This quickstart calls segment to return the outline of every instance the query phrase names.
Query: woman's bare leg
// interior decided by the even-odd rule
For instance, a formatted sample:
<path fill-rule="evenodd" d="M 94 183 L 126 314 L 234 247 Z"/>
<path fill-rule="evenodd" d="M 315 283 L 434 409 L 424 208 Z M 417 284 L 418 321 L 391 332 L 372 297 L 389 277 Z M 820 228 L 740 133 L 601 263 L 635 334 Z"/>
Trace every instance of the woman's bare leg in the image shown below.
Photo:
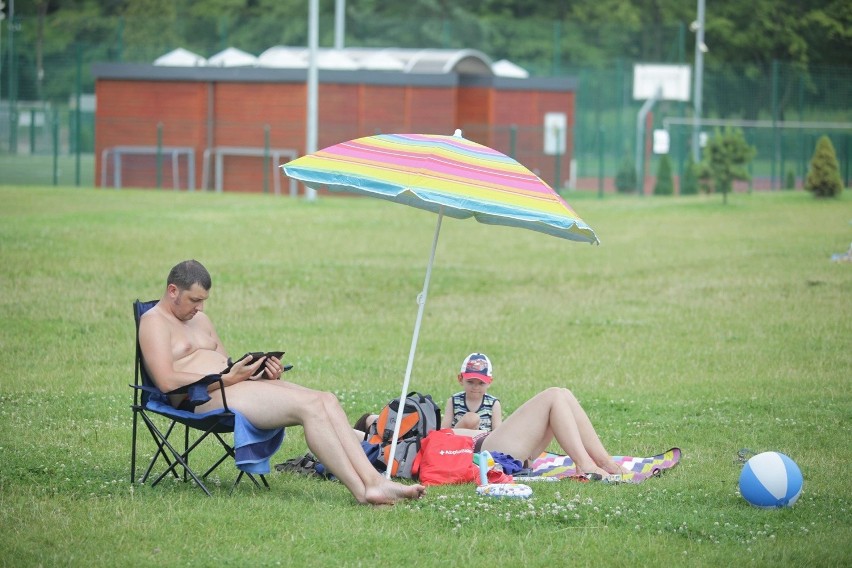
<path fill-rule="evenodd" d="M 253 381 L 240 383 L 227 388 L 226 393 L 229 407 L 240 412 L 257 428 L 273 428 L 302 424 L 308 446 L 317 457 L 352 493 L 360 503 L 387 504 L 406 498 L 420 498 L 426 489 L 420 485 L 405 485 L 390 481 L 377 472 L 367 459 L 360 445 L 351 434 L 352 430 L 336 398 L 332 394 L 274 382 Z M 221 406 L 221 394 L 213 390 L 211 401 L 200 407 L 201 411 Z"/>
<path fill-rule="evenodd" d="M 557 389 L 561 392 L 568 404 L 576 421 L 579 432 L 584 446 L 597 465 L 609 473 L 625 473 L 628 471 L 619 464 L 615 463 L 611 456 L 602 443 L 585 411 L 571 391 L 567 389 Z"/>
<path fill-rule="evenodd" d="M 555 437 L 558 444 L 572 459 L 581 472 L 605 474 L 610 473 L 607 468 L 599 465 L 598 460 L 609 466 L 612 460 L 606 452 L 587 416 L 572 393 L 568 389 L 553 387 L 542 392 L 529 400 L 513 413 L 493 432 L 487 437 L 483 444 L 483 449 L 491 449 L 512 455 L 521 459 L 533 459 L 539 455 Z"/>

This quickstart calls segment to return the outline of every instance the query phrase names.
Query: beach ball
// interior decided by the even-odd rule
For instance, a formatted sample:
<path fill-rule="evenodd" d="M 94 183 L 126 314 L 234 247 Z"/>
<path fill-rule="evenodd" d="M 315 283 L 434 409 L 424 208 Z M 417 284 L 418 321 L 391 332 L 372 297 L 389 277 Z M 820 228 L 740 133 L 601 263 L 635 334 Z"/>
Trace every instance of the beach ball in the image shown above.
<path fill-rule="evenodd" d="M 800 469 L 794 461 L 784 454 L 777 452 L 765 452 L 752 456 L 745 464 L 739 478 L 739 489 L 741 494 L 751 505 L 761 508 L 778 508 L 792 506 L 801 495 L 803 484 L 803 478 Z"/>

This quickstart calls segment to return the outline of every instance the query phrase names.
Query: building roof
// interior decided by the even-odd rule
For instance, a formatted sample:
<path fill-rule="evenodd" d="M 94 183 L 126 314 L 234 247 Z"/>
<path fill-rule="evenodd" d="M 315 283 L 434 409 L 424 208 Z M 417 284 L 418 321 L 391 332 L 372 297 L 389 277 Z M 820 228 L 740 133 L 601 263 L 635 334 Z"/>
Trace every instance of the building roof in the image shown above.
<path fill-rule="evenodd" d="M 506 60 L 493 62 L 482 52 L 470 49 L 347 48 L 339 50 L 323 48 L 317 51 L 317 64 L 320 82 L 351 84 L 428 86 L 478 86 L 502 89 L 550 91 L 574 91 L 578 85 L 575 77 L 530 77 L 526 70 Z M 227 48 L 206 60 L 181 48 L 157 59 L 154 65 L 127 63 L 97 63 L 92 66 L 92 74 L 99 79 L 176 81 L 275 82 L 305 82 L 307 77 L 309 52 L 305 47 L 273 46 L 256 56 L 234 48 Z"/>
<path fill-rule="evenodd" d="M 321 48 L 317 50 L 317 65 L 318 69 L 390 71 L 425 74 L 456 74 L 486 76 L 518 76 L 517 66 L 503 59 L 496 67 L 489 57 L 480 51 L 469 49 L 417 49 L 395 48 L 345 48 L 341 49 Z M 233 47 L 228 48 L 207 59 L 180 48 L 157 59 L 154 64 L 162 66 L 198 66 L 202 65 L 222 67 L 257 67 L 287 69 L 304 69 L 308 67 L 309 50 L 305 47 L 272 46 L 257 57 Z M 506 63 L 512 66 L 514 75 L 505 75 Z M 176 52 L 180 52 L 181 57 L 173 56 Z"/>

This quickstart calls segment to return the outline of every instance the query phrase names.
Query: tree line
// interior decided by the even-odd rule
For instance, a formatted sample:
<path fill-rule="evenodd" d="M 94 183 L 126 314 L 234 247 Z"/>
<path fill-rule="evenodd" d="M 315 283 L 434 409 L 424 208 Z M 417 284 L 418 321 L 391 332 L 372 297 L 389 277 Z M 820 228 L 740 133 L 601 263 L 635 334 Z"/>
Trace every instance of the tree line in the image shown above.
<path fill-rule="evenodd" d="M 504 58 L 520 63 L 538 75 L 560 75 L 580 66 L 605 67 L 617 59 L 632 61 L 692 63 L 696 41 L 689 25 L 696 19 L 696 3 L 679 0 L 409 0 L 400 3 L 381 0 L 346 0 L 346 45 L 356 47 L 467 47 L 479 49 L 496 60 Z M 37 0 L 26 2 L 17 1 L 13 24 L 6 20 L 3 33 L 15 33 L 14 65 L 9 65 L 4 44 L 2 74 L 7 76 L 10 68 L 20 76 L 16 86 L 19 97 L 49 98 L 52 92 L 45 85 L 45 68 L 60 76 L 81 45 L 86 60 L 149 61 L 178 45 L 208 56 L 231 45 L 256 54 L 273 45 L 306 45 L 309 0 Z M 852 66 L 852 4 L 846 0 L 715 0 L 707 3 L 705 23 L 705 69 L 718 71 L 734 64 L 743 74 L 766 73 L 774 61 L 786 62 L 803 73 L 816 66 Z M 320 46 L 334 46 L 335 0 L 320 0 Z M 8 88 L 8 77 L 3 78 L 0 90 Z"/>

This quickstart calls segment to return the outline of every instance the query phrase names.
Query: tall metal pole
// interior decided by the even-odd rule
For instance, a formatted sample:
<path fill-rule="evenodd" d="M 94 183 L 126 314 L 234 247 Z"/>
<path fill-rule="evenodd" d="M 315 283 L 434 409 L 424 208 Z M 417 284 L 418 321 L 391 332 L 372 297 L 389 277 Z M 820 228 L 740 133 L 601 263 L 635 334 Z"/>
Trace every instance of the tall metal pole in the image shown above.
<path fill-rule="evenodd" d="M 637 192 L 640 197 L 644 195 L 645 178 L 646 174 L 645 169 L 645 146 L 646 128 L 645 124 L 647 115 L 652 109 L 658 100 L 662 99 L 662 87 L 659 85 L 653 96 L 645 101 L 637 114 L 636 135 L 636 159 L 635 166 L 637 174 Z"/>
<path fill-rule="evenodd" d="M 697 0 L 697 23 L 695 49 L 695 61 L 694 94 L 693 92 L 694 105 L 692 147 L 693 161 L 697 164 L 700 160 L 700 124 L 702 113 L 703 66 L 703 57 L 706 46 L 704 42 L 705 14 L 705 0 Z"/>
<path fill-rule="evenodd" d="M 16 74 L 16 63 L 15 58 L 14 35 L 15 29 L 14 0 L 10 0 L 8 10 L 8 63 L 7 67 L 8 83 L 8 89 L 7 96 L 9 107 L 10 139 L 10 146 L 9 150 L 11 154 L 17 154 L 17 137 L 18 119 L 16 105 L 17 101 Z"/>
<path fill-rule="evenodd" d="M 6 6 L 4 0 L 0 0 L 0 76 L 2 76 L 2 68 L 3 64 L 2 57 L 2 22 L 6 19 L 6 15 L 1 11 Z"/>
<path fill-rule="evenodd" d="M 344 48 L 345 38 L 345 12 L 346 0 L 335 0 L 335 37 L 334 48 L 339 50 Z"/>
<path fill-rule="evenodd" d="M 317 60 L 319 13 L 318 0 L 310 0 L 309 9 L 308 45 L 309 49 L 307 81 L 307 107 L 306 130 L 306 144 L 305 155 L 311 154 L 317 150 L 318 108 L 318 79 Z M 310 201 L 316 200 L 316 190 L 306 186 L 306 198 Z"/>

